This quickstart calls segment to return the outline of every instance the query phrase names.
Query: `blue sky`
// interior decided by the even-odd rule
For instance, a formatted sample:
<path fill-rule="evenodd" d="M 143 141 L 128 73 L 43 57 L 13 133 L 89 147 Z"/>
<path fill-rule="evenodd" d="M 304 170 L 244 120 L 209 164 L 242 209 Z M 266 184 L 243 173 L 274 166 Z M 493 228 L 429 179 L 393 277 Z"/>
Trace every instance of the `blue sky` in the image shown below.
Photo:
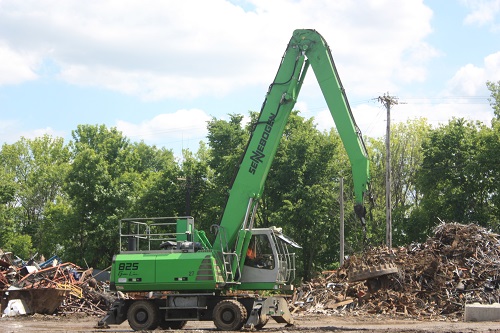
<path fill-rule="evenodd" d="M 206 121 L 212 117 L 226 118 L 229 113 L 248 114 L 249 110 L 258 111 L 277 70 L 282 54 L 295 28 L 310 28 L 318 30 L 329 44 L 357 122 L 363 134 L 372 137 L 382 137 L 385 132 L 385 109 L 375 98 L 388 92 L 403 103 L 392 108 L 392 123 L 423 117 L 436 127 L 455 116 L 488 123 L 493 116 L 485 81 L 500 81 L 500 0 L 360 0 L 356 1 L 304 0 L 185 0 L 181 1 L 97 0 L 0 0 L 0 143 L 13 143 L 22 137 L 32 138 L 45 134 L 71 139 L 71 132 L 80 124 L 102 124 L 119 129 L 132 140 L 169 148 L 179 155 L 182 148 L 197 149 L 198 142 L 206 137 Z M 319 129 L 328 129 L 334 124 L 311 71 L 295 107 L 306 117 L 315 117 Z"/>

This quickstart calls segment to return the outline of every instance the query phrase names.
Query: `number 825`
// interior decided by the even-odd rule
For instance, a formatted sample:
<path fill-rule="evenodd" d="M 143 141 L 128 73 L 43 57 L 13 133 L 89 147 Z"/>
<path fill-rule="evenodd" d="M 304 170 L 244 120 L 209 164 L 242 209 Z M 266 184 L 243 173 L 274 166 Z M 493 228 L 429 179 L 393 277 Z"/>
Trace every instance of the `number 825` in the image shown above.
<path fill-rule="evenodd" d="M 120 263 L 118 269 L 121 270 L 138 270 L 139 264 L 140 263 Z"/>

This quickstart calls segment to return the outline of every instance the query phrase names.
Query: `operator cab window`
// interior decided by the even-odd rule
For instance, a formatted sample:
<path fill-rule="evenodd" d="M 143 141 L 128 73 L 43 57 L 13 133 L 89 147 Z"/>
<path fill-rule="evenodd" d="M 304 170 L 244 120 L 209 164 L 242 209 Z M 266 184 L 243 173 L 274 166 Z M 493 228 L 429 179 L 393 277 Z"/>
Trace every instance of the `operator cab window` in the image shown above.
<path fill-rule="evenodd" d="M 252 235 L 247 252 L 245 261 L 245 265 L 257 268 L 266 269 L 274 269 L 275 261 L 271 245 L 268 236 L 264 234 L 260 235 Z"/>

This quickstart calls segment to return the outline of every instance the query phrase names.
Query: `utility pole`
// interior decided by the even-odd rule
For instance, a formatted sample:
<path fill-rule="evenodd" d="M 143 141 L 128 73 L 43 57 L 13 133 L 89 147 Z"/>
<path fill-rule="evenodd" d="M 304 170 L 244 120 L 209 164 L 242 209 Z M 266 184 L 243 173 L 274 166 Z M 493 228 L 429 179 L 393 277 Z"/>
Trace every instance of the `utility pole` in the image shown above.
<path fill-rule="evenodd" d="M 398 104 L 397 98 L 389 95 L 389 92 L 382 97 L 378 96 L 378 100 L 386 107 L 387 113 L 386 143 L 386 244 L 389 249 L 393 248 L 392 247 L 392 219 L 391 196 L 391 166 L 390 162 L 391 158 L 390 149 L 390 116 L 391 106 Z"/>

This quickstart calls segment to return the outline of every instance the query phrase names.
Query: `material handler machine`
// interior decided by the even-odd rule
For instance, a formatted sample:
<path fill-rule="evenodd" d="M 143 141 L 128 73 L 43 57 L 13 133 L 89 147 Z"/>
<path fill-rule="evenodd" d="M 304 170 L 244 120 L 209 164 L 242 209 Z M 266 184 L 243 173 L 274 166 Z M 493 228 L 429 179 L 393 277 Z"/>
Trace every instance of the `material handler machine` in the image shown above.
<path fill-rule="evenodd" d="M 216 230 L 215 242 L 210 243 L 204 232 L 195 229 L 193 217 L 124 219 L 120 223 L 120 253 L 114 256 L 112 262 L 110 288 L 122 296 L 114 303 L 106 316 L 99 322 L 99 326 L 122 323 L 127 320 L 133 330 L 176 329 L 182 328 L 188 320 L 212 321 L 219 330 L 238 331 L 241 327 L 261 329 L 272 318 L 279 323 L 294 324 L 285 297 L 278 294 L 294 289 L 291 283 L 295 276 L 295 249 L 300 246 L 283 234 L 280 228 L 255 228 L 254 223 L 257 207 L 263 191 L 265 182 L 289 116 L 300 92 L 308 67 L 312 67 L 348 155 L 352 166 L 355 200 L 355 212 L 364 222 L 365 210 L 362 202 L 369 182 L 369 164 L 366 149 L 360 132 L 355 122 L 328 46 L 322 36 L 314 30 L 295 30 L 283 57 L 276 76 L 269 89 L 230 190 L 228 199 L 220 223 L 214 226 Z M 261 297 L 257 291 L 274 290 L 275 296 Z"/>

